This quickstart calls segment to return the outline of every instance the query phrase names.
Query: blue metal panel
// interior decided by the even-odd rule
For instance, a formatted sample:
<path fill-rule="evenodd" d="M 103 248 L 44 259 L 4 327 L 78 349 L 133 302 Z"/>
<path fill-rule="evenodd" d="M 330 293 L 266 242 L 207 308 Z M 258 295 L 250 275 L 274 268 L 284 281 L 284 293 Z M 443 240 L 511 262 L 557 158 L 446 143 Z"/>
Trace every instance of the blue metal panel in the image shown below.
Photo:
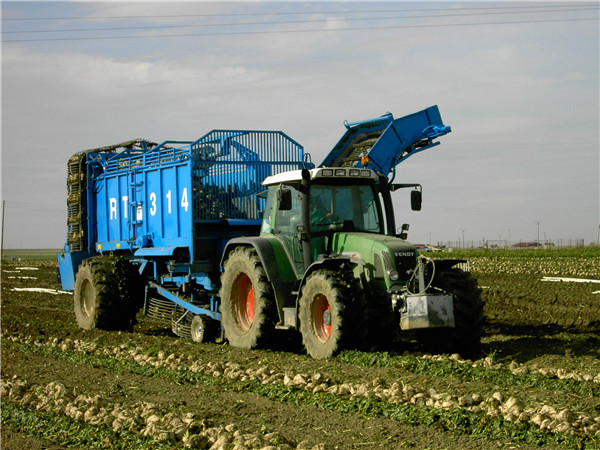
<path fill-rule="evenodd" d="M 96 194 L 95 224 L 97 231 L 95 247 L 97 251 L 104 251 L 124 249 L 130 247 L 130 224 L 132 220 L 132 212 L 129 203 L 130 194 L 128 187 L 128 173 L 117 173 L 98 177 L 94 183 L 94 187 Z"/>
<path fill-rule="evenodd" d="M 164 256 L 172 256 L 175 252 L 178 247 L 147 247 L 149 248 L 144 248 L 136 250 L 134 254 L 137 257 L 141 257 Z"/>
<path fill-rule="evenodd" d="M 95 246 L 98 251 L 141 248 L 147 246 L 165 247 L 170 246 L 191 248 L 193 244 L 191 170 L 191 159 L 182 150 L 166 149 L 158 152 L 149 151 L 143 154 L 129 154 L 117 155 L 101 162 L 104 172 L 97 176 L 95 181 L 96 203 L 96 227 L 98 231 Z"/>
<path fill-rule="evenodd" d="M 191 172 L 189 159 L 181 163 L 164 166 L 152 166 L 144 170 L 143 197 L 136 205 L 136 228 L 138 236 L 147 236 L 147 245 L 158 247 L 192 247 L 192 213 L 191 198 L 193 194 L 191 187 Z"/>
<path fill-rule="evenodd" d="M 387 176 L 397 165 L 410 156 L 439 144 L 431 140 L 450 132 L 450 127 L 444 125 L 437 106 L 433 106 L 422 111 L 396 119 L 392 123 L 377 142 L 373 146 L 368 154 L 370 163 L 374 168 Z"/>
<path fill-rule="evenodd" d="M 94 217 L 95 221 L 94 226 L 96 233 L 95 232 L 96 241 L 103 242 L 109 242 L 109 233 L 108 229 L 109 223 L 108 219 L 109 217 L 108 213 L 109 209 L 109 198 L 108 198 L 104 180 L 100 182 L 94 182 L 92 192 L 95 192 L 95 196 L 94 203 L 89 203 L 95 205 L 95 213 Z"/>
<path fill-rule="evenodd" d="M 58 263 L 62 289 L 67 290 L 74 290 L 75 275 L 81 262 L 92 255 L 86 251 L 79 251 L 77 252 L 67 252 L 58 254 Z"/>

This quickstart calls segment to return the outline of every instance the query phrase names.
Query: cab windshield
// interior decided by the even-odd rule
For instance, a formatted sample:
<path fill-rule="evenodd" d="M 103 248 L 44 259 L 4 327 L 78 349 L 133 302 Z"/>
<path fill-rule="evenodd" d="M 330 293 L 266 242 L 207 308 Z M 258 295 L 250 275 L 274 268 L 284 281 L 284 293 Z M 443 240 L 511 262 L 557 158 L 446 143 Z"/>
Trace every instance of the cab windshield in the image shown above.
<path fill-rule="evenodd" d="M 311 232 L 333 230 L 357 231 L 379 233 L 383 233 L 383 224 L 377 199 L 371 184 L 359 185 L 321 185 L 316 183 L 311 185 L 311 191 L 309 211 L 309 220 L 311 228 Z"/>

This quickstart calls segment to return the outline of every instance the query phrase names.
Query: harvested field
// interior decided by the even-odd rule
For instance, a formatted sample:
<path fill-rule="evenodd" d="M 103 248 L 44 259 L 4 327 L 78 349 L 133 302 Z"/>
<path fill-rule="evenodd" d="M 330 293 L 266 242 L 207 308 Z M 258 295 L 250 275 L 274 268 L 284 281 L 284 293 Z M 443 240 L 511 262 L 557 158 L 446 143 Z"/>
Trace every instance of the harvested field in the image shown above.
<path fill-rule="evenodd" d="M 82 331 L 74 321 L 72 295 L 59 292 L 27 291 L 31 288 L 59 289 L 54 261 L 5 262 L 2 266 L 2 374 L 1 387 L 2 449 L 43 448 L 203 448 L 226 449 L 425 448 L 440 449 L 535 448 L 600 448 L 600 292 L 600 284 L 540 281 L 544 276 L 600 279 L 600 257 L 597 250 L 582 252 L 547 251 L 474 254 L 470 259 L 472 272 L 482 287 L 488 321 L 481 360 L 462 360 L 456 355 L 424 355 L 410 335 L 384 351 L 365 352 L 347 351 L 332 360 L 316 361 L 303 354 L 297 339 L 283 335 L 274 349 L 249 351 L 216 344 L 198 344 L 176 337 L 163 325 L 141 317 L 133 332 Z"/>

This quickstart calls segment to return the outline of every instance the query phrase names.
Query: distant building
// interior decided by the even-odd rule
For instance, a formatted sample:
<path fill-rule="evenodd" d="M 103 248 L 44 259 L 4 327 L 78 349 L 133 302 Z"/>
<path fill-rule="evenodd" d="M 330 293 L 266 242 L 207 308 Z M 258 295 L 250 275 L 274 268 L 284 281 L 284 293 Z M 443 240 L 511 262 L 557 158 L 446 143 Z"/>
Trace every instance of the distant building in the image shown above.
<path fill-rule="evenodd" d="M 537 247 L 542 246 L 540 243 L 536 242 L 520 242 L 511 246 L 514 247 L 521 248 L 528 247 Z"/>

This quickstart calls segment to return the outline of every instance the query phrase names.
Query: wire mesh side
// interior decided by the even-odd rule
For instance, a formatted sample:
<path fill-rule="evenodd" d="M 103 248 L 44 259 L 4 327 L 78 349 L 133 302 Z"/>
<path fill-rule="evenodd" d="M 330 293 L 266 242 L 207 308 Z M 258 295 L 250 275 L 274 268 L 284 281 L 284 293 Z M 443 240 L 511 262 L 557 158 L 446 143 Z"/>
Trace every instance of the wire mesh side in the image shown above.
<path fill-rule="evenodd" d="M 303 149 L 300 145 L 281 132 L 215 130 L 192 145 L 192 156 L 194 161 L 193 184 L 195 204 L 193 217 L 197 221 L 212 221 L 228 219 L 262 219 L 263 201 L 257 198 L 257 194 L 263 190 L 262 183 L 266 177 L 285 171 L 302 168 Z"/>

